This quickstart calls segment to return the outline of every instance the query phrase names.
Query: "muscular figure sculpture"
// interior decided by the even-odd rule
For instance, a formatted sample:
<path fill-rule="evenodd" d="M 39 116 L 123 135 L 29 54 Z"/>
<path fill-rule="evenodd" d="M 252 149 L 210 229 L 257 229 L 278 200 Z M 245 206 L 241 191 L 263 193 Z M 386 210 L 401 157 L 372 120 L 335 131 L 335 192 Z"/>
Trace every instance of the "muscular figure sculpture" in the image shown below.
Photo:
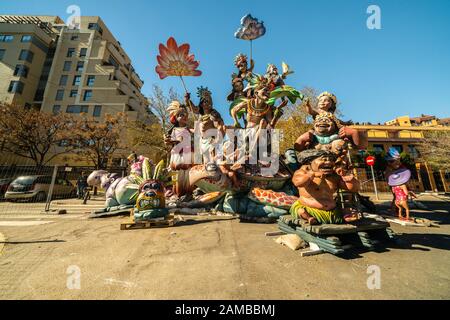
<path fill-rule="evenodd" d="M 307 150 L 300 153 L 299 160 L 302 166 L 294 175 L 292 182 L 298 189 L 301 198 L 291 207 L 290 213 L 296 219 L 300 217 L 312 224 L 335 224 L 344 223 L 344 218 L 341 212 L 337 209 L 334 194 L 339 189 L 343 189 L 352 192 L 357 192 L 359 188 L 359 183 L 353 175 L 341 176 L 335 172 L 335 164 L 336 156 L 332 153 L 322 150 Z"/>

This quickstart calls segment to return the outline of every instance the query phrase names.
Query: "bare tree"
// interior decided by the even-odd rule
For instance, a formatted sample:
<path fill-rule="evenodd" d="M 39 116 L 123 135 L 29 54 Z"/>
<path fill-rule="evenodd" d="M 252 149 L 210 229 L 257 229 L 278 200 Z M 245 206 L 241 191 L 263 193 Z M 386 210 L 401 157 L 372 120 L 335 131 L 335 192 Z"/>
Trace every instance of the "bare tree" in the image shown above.
<path fill-rule="evenodd" d="M 126 119 L 124 114 L 120 113 L 116 115 L 106 115 L 104 120 L 100 122 L 91 117 L 84 115 L 77 119 L 71 131 L 71 137 L 69 144 L 73 146 L 75 153 L 79 156 L 92 162 L 97 169 L 106 169 L 108 162 L 114 153 L 125 147 L 124 144 L 123 133 L 126 128 Z"/>
<path fill-rule="evenodd" d="M 59 155 L 70 151 L 72 147 L 66 143 L 72 117 L 65 115 L 57 115 L 40 112 L 39 110 L 25 108 L 21 106 L 8 104 L 0 104 L 0 142 L 3 150 L 24 158 L 31 159 L 37 167 L 43 166 Z"/>
<path fill-rule="evenodd" d="M 422 161 L 427 161 L 433 168 L 445 170 L 450 170 L 450 131 L 430 131 L 425 133 L 425 137 L 417 146 Z"/>
<path fill-rule="evenodd" d="M 167 111 L 167 108 L 170 103 L 175 100 L 181 101 L 180 97 L 176 91 L 172 88 L 170 88 L 168 93 L 165 93 L 163 89 L 159 85 L 154 84 L 152 90 L 152 94 L 148 97 L 149 105 L 149 109 L 153 112 L 160 121 L 161 125 L 162 134 L 164 135 L 165 133 L 170 127 L 169 115 Z"/>

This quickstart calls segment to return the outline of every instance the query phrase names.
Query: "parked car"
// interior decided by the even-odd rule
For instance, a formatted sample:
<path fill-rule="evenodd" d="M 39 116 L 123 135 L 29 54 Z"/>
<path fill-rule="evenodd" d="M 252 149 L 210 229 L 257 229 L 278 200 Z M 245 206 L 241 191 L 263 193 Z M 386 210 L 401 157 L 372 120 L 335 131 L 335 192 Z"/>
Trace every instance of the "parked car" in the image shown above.
<path fill-rule="evenodd" d="M 3 200 L 5 196 L 5 194 L 10 184 L 14 179 L 10 178 L 6 178 L 4 179 L 0 179 L 0 200 Z"/>
<path fill-rule="evenodd" d="M 46 200 L 50 189 L 52 178 L 51 176 L 37 175 L 32 176 L 21 176 L 12 181 L 5 194 L 5 199 L 10 201 L 25 200 L 29 200 L 35 202 L 42 202 Z M 76 188 L 67 179 L 56 179 L 52 194 L 52 198 L 70 198 L 76 196 Z"/>

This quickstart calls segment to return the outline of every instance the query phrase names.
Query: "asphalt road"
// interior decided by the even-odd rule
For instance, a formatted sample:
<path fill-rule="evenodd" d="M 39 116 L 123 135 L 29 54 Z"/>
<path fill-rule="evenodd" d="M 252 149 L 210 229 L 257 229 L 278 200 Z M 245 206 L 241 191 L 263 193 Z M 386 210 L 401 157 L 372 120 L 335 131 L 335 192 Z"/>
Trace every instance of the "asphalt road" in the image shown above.
<path fill-rule="evenodd" d="M 118 226 L 128 218 L 88 219 L 86 212 L 102 204 L 98 203 L 87 208 L 73 203 L 60 206 L 69 210 L 67 215 L 44 215 L 36 204 L 16 204 L 0 203 L 0 289 L 0 299 L 450 299 L 450 224 L 449 203 L 432 197 L 421 200 L 432 210 L 414 210 L 413 215 L 441 221 L 441 228 L 391 226 L 399 235 L 399 243 L 379 252 L 355 252 L 344 258 L 326 254 L 302 258 L 299 253 L 275 243 L 274 238 L 265 236 L 265 232 L 278 230 L 275 225 L 241 223 L 236 218 L 211 216 L 199 217 L 185 217 L 186 221 L 172 228 L 143 230 L 120 231 Z M 367 285 L 370 265 L 380 269 L 380 289 L 369 289 Z"/>

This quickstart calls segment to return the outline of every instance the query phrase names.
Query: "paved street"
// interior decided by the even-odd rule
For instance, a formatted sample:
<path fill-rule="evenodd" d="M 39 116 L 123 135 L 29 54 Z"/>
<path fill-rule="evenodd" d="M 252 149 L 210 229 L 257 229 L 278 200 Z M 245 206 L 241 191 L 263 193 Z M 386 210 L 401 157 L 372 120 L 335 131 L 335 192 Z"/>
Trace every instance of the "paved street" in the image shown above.
<path fill-rule="evenodd" d="M 450 299 L 450 220 L 448 199 L 425 195 L 421 200 L 430 210 L 414 209 L 413 214 L 442 222 L 439 228 L 391 226 L 399 235 L 399 242 L 382 252 L 357 252 L 345 259 L 328 254 L 306 257 L 276 243 L 273 237 L 266 237 L 265 232 L 278 230 L 275 225 L 241 223 L 236 218 L 211 216 L 199 217 L 184 217 L 186 221 L 173 228 L 125 231 L 119 231 L 120 223 L 128 219 L 123 217 L 113 217 L 105 219 L 87 219 L 87 212 L 102 205 L 100 201 L 92 201 L 85 207 L 78 200 L 63 200 L 52 203 L 52 209 L 67 209 L 68 215 L 41 214 L 45 204 L 0 203 L 0 299 L 426 299 Z M 377 265 L 381 271 L 381 290 L 370 290 L 367 286 L 367 267 Z M 69 289 L 73 273 L 80 270 L 80 288 Z"/>

